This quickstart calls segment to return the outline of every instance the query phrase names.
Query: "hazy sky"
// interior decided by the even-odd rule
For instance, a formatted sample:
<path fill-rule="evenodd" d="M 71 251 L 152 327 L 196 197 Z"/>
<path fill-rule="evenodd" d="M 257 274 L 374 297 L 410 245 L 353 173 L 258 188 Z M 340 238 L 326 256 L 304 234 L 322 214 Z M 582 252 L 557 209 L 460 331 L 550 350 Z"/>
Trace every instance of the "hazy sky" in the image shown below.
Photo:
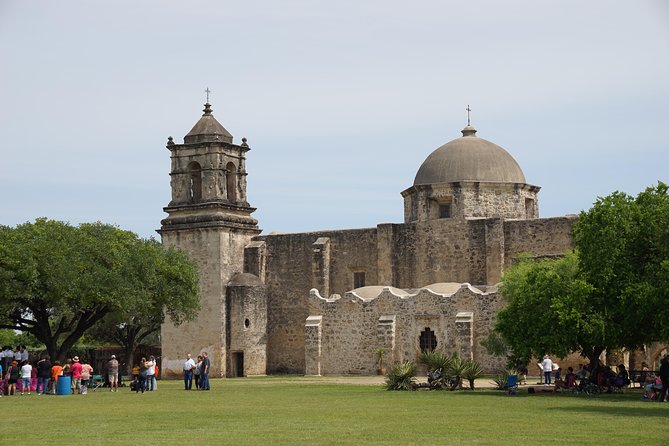
<path fill-rule="evenodd" d="M 635 194 L 660 180 L 669 183 L 669 1 L 596 1 L 380 1 L 350 0 L 138 1 L 0 0 L 0 188 L 3 192 L 0 224 L 15 225 L 42 216 L 74 223 L 97 221 L 115 224 L 145 237 L 154 236 L 170 197 L 168 135 L 180 143 L 202 114 L 206 86 L 210 88 L 214 115 L 239 142 L 246 136 L 251 147 L 247 160 L 248 197 L 263 232 L 289 232 L 367 227 L 403 221 L 401 191 L 411 186 L 420 164 L 435 148 L 460 136 L 469 103 L 478 135 L 502 146 L 517 159 L 529 183 L 541 186 L 539 201 L 541 217 L 568 214 L 587 209 L 597 197 L 619 190 Z"/>

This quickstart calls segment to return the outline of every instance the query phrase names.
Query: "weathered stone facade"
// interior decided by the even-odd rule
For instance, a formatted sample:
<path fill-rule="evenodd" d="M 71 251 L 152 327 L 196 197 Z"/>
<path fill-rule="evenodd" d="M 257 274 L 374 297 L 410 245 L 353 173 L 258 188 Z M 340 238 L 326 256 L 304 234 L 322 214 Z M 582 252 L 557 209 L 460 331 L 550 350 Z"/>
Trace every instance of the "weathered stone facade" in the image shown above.
<path fill-rule="evenodd" d="M 172 199 L 165 209 L 169 216 L 163 221 L 159 232 L 166 247 L 177 247 L 185 251 L 198 266 L 202 307 L 197 320 L 175 327 L 169 321 L 161 327 L 162 359 L 163 376 L 181 375 L 183 361 L 187 353 L 197 354 L 206 350 L 211 360 L 211 376 L 227 376 L 231 374 L 231 360 L 228 324 L 227 285 L 240 268 L 245 248 L 251 243 L 252 237 L 260 233 L 255 219 L 250 215 L 255 209 L 250 207 L 246 199 L 245 153 L 250 150 L 244 141 L 241 146 L 233 144 L 231 135 L 214 118 L 207 103 L 202 117 L 184 139 L 184 144 L 175 144 L 170 136 L 167 146 L 171 153 L 171 179 Z"/>
<path fill-rule="evenodd" d="M 346 293 L 343 297 L 322 298 L 316 289 L 311 291 L 310 316 L 307 323 L 305 342 L 305 373 L 310 375 L 329 374 L 375 374 L 377 367 L 376 349 L 384 348 L 386 362 L 416 361 L 421 352 L 421 333 L 432 332 L 436 342 L 436 348 L 451 352 L 456 351 L 464 358 L 477 359 L 488 371 L 504 367 L 503 359 L 489 355 L 477 341 L 486 338 L 496 313 L 502 304 L 502 299 L 494 287 L 484 292 L 467 284 L 436 284 L 410 293 L 395 288 L 367 287 Z M 318 321 L 318 331 L 313 329 L 314 321 Z"/>
<path fill-rule="evenodd" d="M 538 219 L 538 187 L 527 184 L 519 166 L 505 150 L 476 136 L 470 125 L 463 130 L 463 137 L 445 144 L 430 155 L 420 168 L 413 186 L 403 191 L 405 223 L 383 224 L 371 228 L 302 233 L 261 235 L 246 198 L 245 140 L 241 146 L 232 144 L 232 136 L 212 117 L 208 103 L 202 118 L 180 144 L 167 143 L 172 155 L 172 198 L 160 231 L 164 245 L 182 247 L 199 266 L 202 309 L 197 321 L 177 327 L 165 323 L 162 332 L 164 374 L 180 374 L 182 357 L 208 349 L 214 355 L 213 376 L 237 376 L 280 372 L 317 374 L 348 373 L 366 374 L 375 372 L 374 352 L 379 346 L 391 353 L 387 360 L 415 359 L 420 352 L 419 337 L 427 327 L 439 347 L 474 358 L 490 370 L 500 367 L 500 361 L 488 356 L 479 344 L 487 334 L 501 301 L 493 286 L 499 282 L 503 272 L 519 255 L 558 256 L 573 247 L 572 232 L 573 216 Z"/>

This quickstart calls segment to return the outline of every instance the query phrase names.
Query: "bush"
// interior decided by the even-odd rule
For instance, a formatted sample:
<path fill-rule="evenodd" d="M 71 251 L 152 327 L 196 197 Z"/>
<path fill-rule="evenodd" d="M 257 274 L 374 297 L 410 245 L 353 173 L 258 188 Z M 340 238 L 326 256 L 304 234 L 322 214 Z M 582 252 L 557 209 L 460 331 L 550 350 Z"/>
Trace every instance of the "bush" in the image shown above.
<path fill-rule="evenodd" d="M 423 352 L 419 358 L 421 362 L 427 366 L 428 370 L 428 381 L 433 389 L 446 389 L 453 390 L 461 388 L 463 378 L 470 380 L 470 388 L 474 388 L 473 380 L 483 375 L 483 370 L 479 364 L 471 360 L 463 360 L 456 352 L 449 356 L 441 352 L 433 351 L 428 352 Z"/>
<path fill-rule="evenodd" d="M 450 366 L 450 357 L 441 352 L 437 351 L 427 351 L 420 354 L 419 360 L 422 364 L 426 365 L 429 373 L 440 369 L 443 371 L 447 370 Z"/>
<path fill-rule="evenodd" d="M 393 365 L 390 367 L 386 375 L 386 390 L 413 390 L 415 385 L 416 367 L 414 363 L 410 361 L 406 361 L 401 363 Z"/>
<path fill-rule="evenodd" d="M 475 383 L 475 379 L 480 378 L 484 373 L 483 369 L 480 364 L 473 360 L 467 358 L 464 362 L 462 377 L 469 381 L 470 390 L 474 390 Z"/>

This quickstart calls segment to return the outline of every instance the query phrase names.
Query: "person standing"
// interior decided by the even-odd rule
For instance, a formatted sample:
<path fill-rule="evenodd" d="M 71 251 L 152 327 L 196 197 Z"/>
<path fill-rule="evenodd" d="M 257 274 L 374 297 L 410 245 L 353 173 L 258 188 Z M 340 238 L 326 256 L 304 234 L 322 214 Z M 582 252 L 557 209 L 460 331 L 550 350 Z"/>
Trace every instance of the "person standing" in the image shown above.
<path fill-rule="evenodd" d="M 553 362 L 552 367 L 554 374 L 555 381 L 560 380 L 561 376 L 561 367 L 555 362 Z"/>
<path fill-rule="evenodd" d="M 38 395 L 47 393 L 51 372 L 52 364 L 51 364 L 49 355 L 46 355 L 40 359 L 37 364 L 37 375 L 38 381 L 36 390 Z"/>
<path fill-rule="evenodd" d="M 81 372 L 81 394 L 87 394 L 87 388 L 93 372 L 93 368 L 85 359 L 84 362 L 81 366 L 82 367 Z"/>
<path fill-rule="evenodd" d="M 140 390 L 143 394 L 146 389 L 147 373 L 147 362 L 145 357 L 142 357 L 140 361 L 139 368 L 139 384 L 138 389 L 136 392 Z"/>
<path fill-rule="evenodd" d="M 184 380 L 185 390 L 191 390 L 192 386 L 193 376 L 193 370 L 195 367 L 195 363 L 191 356 L 191 354 L 187 354 L 187 357 L 183 365 Z"/>
<path fill-rule="evenodd" d="M 108 377 L 110 384 L 110 391 L 115 393 L 118 389 L 118 383 L 119 363 L 115 355 L 112 355 L 110 360 L 107 363 L 107 371 Z"/>
<path fill-rule="evenodd" d="M 75 390 L 79 393 L 81 393 L 81 386 L 82 366 L 80 362 L 78 356 L 74 356 L 72 365 L 70 367 L 70 373 L 72 378 L 72 382 L 71 387 L 73 394 Z"/>
<path fill-rule="evenodd" d="M 543 361 L 542 360 L 541 365 L 544 375 L 544 380 L 545 380 L 544 384 L 549 385 L 553 384 L 552 383 L 552 379 L 553 363 L 551 359 L 550 359 L 548 355 L 545 355 Z"/>
<path fill-rule="evenodd" d="M 149 359 L 146 363 L 147 371 L 147 386 L 149 391 L 157 390 L 157 383 L 155 377 L 155 373 L 156 363 L 155 358 L 152 354 Z"/>
<path fill-rule="evenodd" d="M 662 359 L 661 364 L 659 371 L 659 377 L 661 381 L 662 385 L 662 391 L 659 398 L 658 397 L 658 402 L 668 402 L 669 398 L 669 354 Z"/>
<path fill-rule="evenodd" d="M 193 372 L 195 383 L 196 390 L 200 390 L 200 378 L 201 374 L 202 356 L 198 354 L 196 366 L 193 371 Z"/>
<path fill-rule="evenodd" d="M 21 384 L 21 394 L 22 396 L 26 390 L 29 396 L 31 393 L 31 386 L 30 388 L 31 383 L 32 365 L 26 361 L 21 368 L 21 377 L 22 375 Z"/>
<path fill-rule="evenodd" d="M 200 373 L 200 390 L 210 390 L 209 379 L 208 377 L 210 369 L 210 361 L 208 357 L 208 353 L 203 351 L 202 356 L 202 361 Z"/>
<path fill-rule="evenodd" d="M 51 372 L 50 391 L 51 395 L 56 393 L 56 386 L 58 379 L 62 374 L 63 368 L 60 364 L 60 361 L 56 360 L 51 368 Z"/>
<path fill-rule="evenodd" d="M 11 364 L 6 372 L 6 377 L 8 385 L 8 396 L 15 395 L 16 391 L 16 384 L 19 379 L 19 374 L 20 370 L 18 366 L 18 362 L 16 360 L 12 360 Z"/>

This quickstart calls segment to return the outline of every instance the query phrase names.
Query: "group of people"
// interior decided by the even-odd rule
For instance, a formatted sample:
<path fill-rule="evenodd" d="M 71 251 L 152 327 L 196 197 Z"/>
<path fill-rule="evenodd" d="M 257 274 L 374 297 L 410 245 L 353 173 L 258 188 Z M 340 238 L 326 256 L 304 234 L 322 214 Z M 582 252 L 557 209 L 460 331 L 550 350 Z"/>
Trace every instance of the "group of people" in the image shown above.
<path fill-rule="evenodd" d="M 619 364 L 615 371 L 609 366 L 597 364 L 580 365 L 575 372 L 572 367 L 568 367 L 566 375 L 561 376 L 562 369 L 547 355 L 537 364 L 542 375 L 541 384 L 553 386 L 552 391 L 574 388 L 586 388 L 590 386 L 595 386 L 602 391 L 612 392 L 616 389 L 622 389 L 631 384 L 631 378 L 629 372 L 624 364 Z M 661 360 L 661 366 L 657 372 L 651 371 L 646 363 L 642 363 L 643 369 L 638 378 L 640 384 L 644 390 L 642 399 L 669 402 L 669 354 Z M 520 368 L 521 382 L 526 381 L 527 367 Z"/>
<path fill-rule="evenodd" d="M 209 380 L 210 362 L 207 351 L 197 356 L 197 362 L 192 358 L 191 354 L 188 354 L 183 364 L 184 382 L 185 390 L 192 390 L 193 381 L 195 381 L 195 390 L 210 390 Z"/>
<path fill-rule="evenodd" d="M 138 364 L 133 365 L 133 380 L 130 386 L 131 390 L 135 391 L 136 393 L 148 391 L 153 391 L 158 389 L 157 383 L 158 369 L 157 361 L 155 356 L 151 355 L 148 359 L 143 356 Z"/>
<path fill-rule="evenodd" d="M 87 394 L 90 381 L 92 380 L 94 369 L 84 357 L 81 361 L 78 355 L 68 359 L 62 364 L 58 359 L 52 362 L 48 354 L 41 355 L 40 359 L 33 363 L 30 362 L 28 352 L 23 348 L 17 347 L 16 352 L 22 354 L 21 358 L 14 356 L 10 357 L 5 352 L 12 350 L 3 348 L 0 359 L 0 397 L 4 395 L 12 396 L 20 392 L 21 395 L 31 395 L 34 391 L 37 395 L 52 394 L 57 393 L 59 379 L 65 376 L 70 377 L 70 392 L 74 394 Z M 111 392 L 117 391 L 118 386 L 119 362 L 113 354 L 107 365 L 108 375 Z"/>
<path fill-rule="evenodd" d="M 642 398 L 644 400 L 655 400 L 659 402 L 669 402 L 669 354 L 662 359 L 660 368 L 656 374 L 650 371 L 645 363 L 642 363 L 645 367 L 641 377 L 644 380 L 642 384 L 644 391 Z"/>

